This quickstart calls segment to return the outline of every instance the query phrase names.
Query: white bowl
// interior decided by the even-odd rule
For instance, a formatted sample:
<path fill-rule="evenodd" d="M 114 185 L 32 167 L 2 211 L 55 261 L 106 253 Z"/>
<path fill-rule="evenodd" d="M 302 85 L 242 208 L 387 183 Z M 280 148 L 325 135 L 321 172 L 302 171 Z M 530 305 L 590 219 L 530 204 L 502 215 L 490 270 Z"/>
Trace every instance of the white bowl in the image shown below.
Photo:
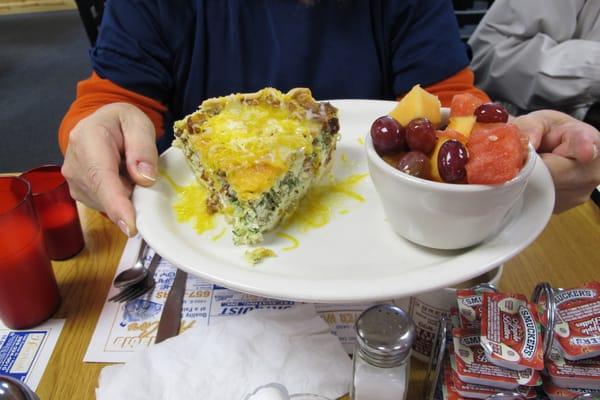
<path fill-rule="evenodd" d="M 517 205 L 535 165 L 536 153 L 530 143 L 528 158 L 524 166 L 516 177 L 506 183 L 494 185 L 456 184 L 441 183 L 418 178 L 399 171 L 383 160 L 375 151 L 370 134 L 367 134 L 365 142 L 366 153 L 370 174 L 383 205 L 386 216 L 395 232 L 409 241 L 428 247 L 438 249 L 459 249 L 478 244 L 501 230 L 512 208 Z M 449 113 L 448 108 L 442 108 L 442 118 L 446 121 Z"/>

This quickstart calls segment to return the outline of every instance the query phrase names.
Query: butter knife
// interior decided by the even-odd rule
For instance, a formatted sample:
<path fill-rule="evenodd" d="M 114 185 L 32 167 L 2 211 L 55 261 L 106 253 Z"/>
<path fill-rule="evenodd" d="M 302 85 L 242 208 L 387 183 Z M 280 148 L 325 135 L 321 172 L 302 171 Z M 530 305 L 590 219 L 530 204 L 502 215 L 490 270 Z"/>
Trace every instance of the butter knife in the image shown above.
<path fill-rule="evenodd" d="M 180 269 L 177 269 L 173 284 L 166 299 L 158 326 L 155 342 L 157 344 L 173 336 L 177 336 L 179 332 L 182 314 L 182 305 L 185 293 L 187 278 L 188 274 Z"/>

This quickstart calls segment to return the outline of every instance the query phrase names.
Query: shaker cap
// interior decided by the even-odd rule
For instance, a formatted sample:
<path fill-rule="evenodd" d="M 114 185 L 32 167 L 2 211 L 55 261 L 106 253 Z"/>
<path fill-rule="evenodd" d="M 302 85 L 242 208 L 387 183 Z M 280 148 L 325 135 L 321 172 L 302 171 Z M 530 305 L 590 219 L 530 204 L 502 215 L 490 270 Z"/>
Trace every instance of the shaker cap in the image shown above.
<path fill-rule="evenodd" d="M 356 322 L 356 328 L 357 340 L 361 356 L 368 362 L 378 367 L 394 367 L 403 364 L 409 355 L 415 336 L 415 329 L 413 321 L 403 309 L 391 304 L 379 304 L 366 309 L 359 317 Z"/>
<path fill-rule="evenodd" d="M 39 400 L 36 394 L 24 383 L 16 379 L 9 376 L 0 375 L 0 399 L 13 400 Z"/>

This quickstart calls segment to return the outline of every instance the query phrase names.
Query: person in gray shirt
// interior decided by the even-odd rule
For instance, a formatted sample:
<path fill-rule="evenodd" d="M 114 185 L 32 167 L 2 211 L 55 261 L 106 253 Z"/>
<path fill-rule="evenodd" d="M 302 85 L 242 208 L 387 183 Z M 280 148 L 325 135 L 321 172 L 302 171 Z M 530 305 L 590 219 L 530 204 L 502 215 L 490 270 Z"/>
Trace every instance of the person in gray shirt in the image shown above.
<path fill-rule="evenodd" d="M 471 66 L 475 74 L 475 83 L 494 100 L 505 104 L 513 115 L 534 111 L 514 120 L 524 131 L 536 130 L 529 136 L 553 176 L 557 198 L 556 211 L 560 212 L 588 199 L 595 186 L 600 183 L 600 164 L 598 154 L 598 131 L 600 124 L 600 0 L 496 0 L 486 14 L 469 40 L 473 55 Z M 571 119 L 561 112 L 588 123 L 596 128 Z M 546 121 L 542 124 L 532 122 L 534 118 Z"/>
<path fill-rule="evenodd" d="M 560 110 L 582 120 L 591 106 L 600 99 L 600 0 L 495 0 L 469 41 L 473 54 L 471 65 L 475 73 L 477 86 L 486 91 L 493 99 L 514 105 L 513 112 L 520 113 L 545 108 Z"/>

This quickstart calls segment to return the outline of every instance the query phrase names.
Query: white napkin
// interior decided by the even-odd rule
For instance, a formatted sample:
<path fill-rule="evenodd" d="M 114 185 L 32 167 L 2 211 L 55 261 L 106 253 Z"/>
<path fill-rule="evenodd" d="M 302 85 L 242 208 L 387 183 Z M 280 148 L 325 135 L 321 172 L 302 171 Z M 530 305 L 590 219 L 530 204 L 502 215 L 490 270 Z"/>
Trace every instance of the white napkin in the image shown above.
<path fill-rule="evenodd" d="M 281 384 L 291 393 L 313 393 L 332 398 L 339 397 L 348 391 L 352 368 L 350 359 L 337 338 L 330 333 L 328 325 L 317 315 L 313 305 L 299 304 L 288 310 L 255 310 L 243 316 L 223 320 L 213 319 L 210 326 L 195 327 L 176 337 L 137 353 L 129 362 L 123 365 L 105 367 L 101 373 L 96 394 L 98 400 L 240 400 L 249 395 L 258 387 L 273 382 Z"/>

